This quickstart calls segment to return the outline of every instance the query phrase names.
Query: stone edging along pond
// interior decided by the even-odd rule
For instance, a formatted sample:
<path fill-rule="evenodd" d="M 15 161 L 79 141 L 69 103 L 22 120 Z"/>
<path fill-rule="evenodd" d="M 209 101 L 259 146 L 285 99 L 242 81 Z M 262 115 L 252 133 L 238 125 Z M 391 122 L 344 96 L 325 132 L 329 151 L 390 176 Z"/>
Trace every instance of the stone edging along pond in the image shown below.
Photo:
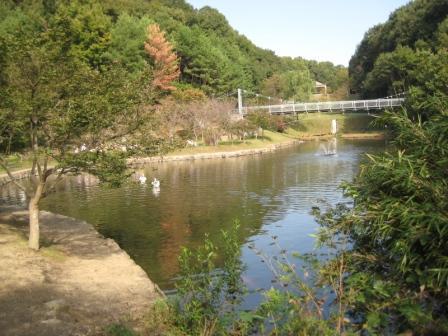
<path fill-rule="evenodd" d="M 40 211 L 41 233 L 47 242 L 38 253 L 27 248 L 26 239 L 28 215 L 27 210 L 14 207 L 0 207 L 0 283 L 0 294 L 3 300 L 0 306 L 0 316 L 4 317 L 0 322 L 0 330 L 6 335 L 103 335 L 104 327 L 113 323 L 118 323 L 123 319 L 127 319 L 131 325 L 137 327 L 141 325 L 153 302 L 165 296 L 139 265 L 113 240 L 104 237 L 90 224 L 84 221 L 45 211 Z"/>
<path fill-rule="evenodd" d="M 17 179 L 21 179 L 28 178 L 30 175 L 31 169 L 25 169 L 13 172 L 12 171 L 12 175 Z M 10 179 L 8 175 L 6 173 L 4 174 L 0 174 L 0 187 L 7 184 L 8 183 L 10 183 Z"/>
<path fill-rule="evenodd" d="M 301 140 L 293 140 L 286 142 L 277 144 L 273 144 L 266 147 L 253 149 L 246 149 L 234 151 L 226 151 L 206 153 L 187 154 L 179 155 L 161 156 L 147 157 L 143 157 L 131 158 L 127 160 L 128 166 L 133 167 L 139 165 L 150 163 L 158 163 L 176 161 L 201 160 L 206 159 L 217 159 L 228 158 L 252 155 L 256 155 L 273 152 L 279 149 L 288 147 L 305 142 Z"/>
<path fill-rule="evenodd" d="M 292 140 L 287 142 L 276 144 L 272 144 L 262 148 L 237 150 L 236 151 L 220 152 L 202 153 L 183 155 L 157 156 L 151 157 L 139 157 L 129 158 L 127 161 L 128 165 L 131 167 L 148 163 L 157 163 L 175 161 L 184 161 L 191 160 L 210 159 L 227 158 L 261 154 L 272 152 L 279 149 L 288 147 L 305 142 L 301 140 Z M 14 178 L 21 179 L 29 177 L 31 169 L 24 169 L 13 173 Z M 0 177 L 0 187 L 10 182 L 9 178 L 7 174 L 2 174 Z"/>

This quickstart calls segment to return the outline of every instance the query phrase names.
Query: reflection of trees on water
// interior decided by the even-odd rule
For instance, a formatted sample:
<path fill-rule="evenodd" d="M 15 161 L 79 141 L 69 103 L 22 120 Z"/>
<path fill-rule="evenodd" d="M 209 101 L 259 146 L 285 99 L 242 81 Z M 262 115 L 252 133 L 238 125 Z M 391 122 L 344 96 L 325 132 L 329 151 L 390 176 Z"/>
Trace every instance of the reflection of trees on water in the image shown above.
<path fill-rule="evenodd" d="M 307 214 L 315 201 L 329 195 L 334 197 L 334 192 L 341 179 L 350 179 L 353 175 L 359 150 L 349 147 L 349 155 L 345 156 L 343 146 L 339 150 L 339 157 L 323 157 L 316 155 L 319 144 L 308 143 L 271 154 L 241 158 L 230 158 L 219 160 L 182 161 L 148 166 L 137 173 L 145 175 L 150 182 L 156 176 L 161 182 L 160 193 L 156 198 L 149 183 L 145 185 L 132 180 L 117 190 L 99 187 L 95 178 L 87 175 L 82 175 L 66 179 L 58 187 L 58 192 L 44 200 L 43 208 L 87 221 L 95 225 L 101 233 L 116 240 L 149 274 L 152 279 L 164 286 L 167 280 L 175 276 L 178 270 L 177 259 L 182 246 L 193 247 L 202 244 L 206 232 L 218 246 L 221 229 L 229 229 L 235 219 L 241 221 L 240 236 L 242 243 L 259 231 L 262 225 L 280 221 L 290 210 Z"/>
<path fill-rule="evenodd" d="M 12 183 L 9 183 L 5 185 L 0 187 L 0 204 L 26 206 L 27 202 L 27 198 L 25 192 L 15 187 Z"/>

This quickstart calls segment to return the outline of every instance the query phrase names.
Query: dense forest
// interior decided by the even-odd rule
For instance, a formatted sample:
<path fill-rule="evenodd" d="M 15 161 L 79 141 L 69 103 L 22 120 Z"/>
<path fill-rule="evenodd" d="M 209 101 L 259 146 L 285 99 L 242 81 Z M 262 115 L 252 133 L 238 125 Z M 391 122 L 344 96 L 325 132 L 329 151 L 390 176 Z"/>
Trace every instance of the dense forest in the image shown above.
<path fill-rule="evenodd" d="M 77 56 L 92 67 L 100 69 L 111 62 L 122 62 L 131 74 L 142 70 L 147 57 L 143 49 L 148 24 L 152 22 L 158 24 L 167 35 L 180 59 L 181 76 L 179 85 L 189 85 L 202 90 L 210 95 L 223 95 L 239 87 L 285 99 L 292 98 L 299 100 L 309 99 L 314 90 L 314 80 L 327 84 L 331 93 L 340 90 L 343 95 L 346 91 L 347 73 L 346 68 L 327 62 L 309 61 L 301 58 L 277 57 L 273 51 L 261 49 L 231 27 L 225 17 L 215 9 L 207 7 L 197 10 L 183 0 L 83 1 L 65 1 L 48 0 L 44 1 L 3 1 L 0 8 L 0 35 L 2 39 L 2 54 L 7 53 L 6 41 L 22 39 L 45 31 L 54 31 L 52 39 L 63 39 L 70 53 Z"/>
<path fill-rule="evenodd" d="M 349 69 L 351 89 L 366 97 L 377 97 L 393 95 L 405 91 L 406 103 L 401 111 L 386 111 L 377 122 L 389 127 L 393 146 L 382 154 L 368 156 L 354 182 L 343 185 L 346 194 L 355 200 L 353 208 L 339 205 L 320 217 L 327 237 L 343 234 L 352 244 L 350 251 L 340 253 L 333 262 L 339 265 L 345 264 L 349 272 L 344 281 L 347 308 L 362 320 L 355 330 L 372 334 L 446 335 L 448 331 L 448 246 L 447 242 L 448 224 L 448 159 L 448 2 L 444 0 L 415 0 L 393 12 L 388 21 L 372 28 L 366 33 L 350 63 Z"/>
<path fill-rule="evenodd" d="M 448 2 L 444 0 L 428 0 L 426 1 L 413 1 L 393 12 L 387 22 L 375 26 L 368 30 L 350 61 L 349 68 L 351 90 L 365 97 L 377 98 L 392 95 L 406 91 L 412 86 L 420 88 L 422 95 L 431 95 L 442 91 L 446 92 L 448 64 L 448 56 L 447 52 L 448 44 Z M 438 81 L 432 81 L 434 77 L 440 78 Z M 430 80 L 431 86 L 425 85 Z"/>

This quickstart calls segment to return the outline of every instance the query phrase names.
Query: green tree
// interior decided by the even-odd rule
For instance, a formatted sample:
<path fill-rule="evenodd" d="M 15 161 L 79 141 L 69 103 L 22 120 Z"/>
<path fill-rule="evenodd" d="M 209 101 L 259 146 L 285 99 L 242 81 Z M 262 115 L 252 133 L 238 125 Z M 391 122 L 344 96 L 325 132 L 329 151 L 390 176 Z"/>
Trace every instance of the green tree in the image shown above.
<path fill-rule="evenodd" d="M 314 83 L 307 68 L 302 70 L 289 71 L 283 74 L 281 79 L 282 91 L 282 96 L 286 99 L 293 99 L 297 101 L 304 101 L 308 100 L 313 92 L 314 88 Z"/>
<path fill-rule="evenodd" d="M 438 28 L 437 35 L 437 44 L 436 44 L 438 48 L 448 48 L 448 18 L 447 18 L 442 22 L 441 22 Z"/>
<path fill-rule="evenodd" d="M 130 73 L 137 73 L 143 70 L 147 64 L 148 58 L 144 50 L 144 45 L 147 35 L 146 29 L 151 22 L 151 19 L 145 16 L 141 18 L 133 17 L 125 13 L 119 16 L 117 21 L 110 31 L 110 43 L 104 57 L 111 62 L 117 61 L 127 68 Z"/>
<path fill-rule="evenodd" d="M 208 6 L 205 6 L 200 9 L 194 19 L 194 23 L 197 23 L 197 25 L 208 32 L 212 32 L 220 36 L 227 36 L 232 33 L 232 29 L 229 24 L 225 16 L 215 9 Z"/>
<path fill-rule="evenodd" d="M 20 41 L 21 47 L 9 53 L 5 70 L 5 80 L 2 86 L 8 94 L 9 100 L 0 110 L 2 119 L 8 122 L 19 122 L 25 125 L 30 139 L 33 158 L 37 171 L 37 178 L 33 179 L 30 187 L 23 185 L 13 178 L 4 159 L 0 157 L 0 164 L 8 173 L 12 181 L 19 188 L 26 192 L 29 199 L 30 227 L 29 246 L 34 249 L 39 249 L 39 201 L 49 193 L 64 174 L 71 173 L 87 172 L 98 176 L 102 181 L 115 185 L 119 183 L 125 175 L 126 166 L 123 155 L 104 150 L 104 146 L 112 139 L 128 133 L 140 124 L 140 103 L 146 98 L 150 98 L 150 92 L 146 92 L 143 79 L 131 81 L 121 68 L 114 67 L 108 68 L 103 72 L 93 70 L 75 57 L 61 56 L 61 45 L 47 39 L 45 35 L 38 34 L 32 39 L 26 38 Z M 10 121 L 4 118 L 12 111 L 16 117 Z M 75 152 L 82 144 L 91 150 Z"/>
<path fill-rule="evenodd" d="M 182 80 L 198 87 L 209 93 L 214 92 L 220 92 L 223 71 L 226 67 L 224 54 L 214 46 L 210 39 L 196 26 L 190 29 L 184 25 L 175 35 L 176 49 L 180 57 L 181 77 Z"/>
<path fill-rule="evenodd" d="M 372 332 L 381 334 L 385 332 L 396 333 L 411 329 L 417 334 L 444 334 L 448 332 L 448 251 L 446 245 L 448 221 L 448 202 L 447 198 L 448 178 L 447 172 L 448 132 L 447 99 L 433 107 L 440 112 L 428 117 L 426 121 L 419 119 L 415 121 L 406 113 L 388 113 L 381 119 L 395 132 L 394 148 L 384 154 L 368 156 L 368 161 L 361 166 L 360 174 L 353 183 L 344 185 L 346 194 L 354 199 L 354 208 L 335 208 L 324 216 L 323 224 L 336 234 L 348 236 L 353 245 L 348 255 L 350 274 L 345 281 L 347 290 L 353 292 L 352 309 L 365 318 L 367 328 Z"/>
<path fill-rule="evenodd" d="M 273 74 L 273 75 L 265 80 L 264 81 L 262 85 L 262 90 L 263 94 L 269 97 L 281 97 L 283 94 L 283 89 L 281 81 L 281 76 L 278 74 Z"/>
<path fill-rule="evenodd" d="M 351 89 L 365 96 L 371 96 L 373 92 L 365 91 L 364 83 L 369 73 L 373 70 L 377 59 L 381 54 L 393 52 L 400 46 L 408 47 L 414 50 L 419 49 L 424 45 L 434 52 L 441 46 L 440 43 L 443 39 L 445 28 L 444 22 L 448 14 L 448 3 L 444 0 L 436 0 L 432 1 L 420 0 L 416 0 L 398 9 L 392 14 L 387 22 L 383 24 L 375 26 L 367 32 L 350 61 L 349 68 L 351 85 Z M 384 87 L 379 90 L 383 92 L 389 90 Z"/>
<path fill-rule="evenodd" d="M 376 61 L 373 69 L 366 77 L 364 84 L 364 91 L 368 96 L 377 97 L 383 97 L 406 91 L 410 86 L 412 82 L 410 75 L 419 62 L 417 55 L 410 47 L 398 47 L 395 51 L 388 53 L 384 53 L 379 56 Z"/>
<path fill-rule="evenodd" d="M 110 43 L 110 37 L 111 21 L 109 17 L 103 13 L 103 9 L 100 3 L 95 1 L 88 1 L 86 2 L 77 0 L 68 2 L 59 2 L 54 14 L 49 17 L 48 23 L 51 28 L 48 32 L 53 41 L 57 41 L 62 46 L 61 51 L 65 53 L 68 57 L 73 57 L 89 64 L 90 66 L 98 68 L 106 62 L 104 55 Z"/>

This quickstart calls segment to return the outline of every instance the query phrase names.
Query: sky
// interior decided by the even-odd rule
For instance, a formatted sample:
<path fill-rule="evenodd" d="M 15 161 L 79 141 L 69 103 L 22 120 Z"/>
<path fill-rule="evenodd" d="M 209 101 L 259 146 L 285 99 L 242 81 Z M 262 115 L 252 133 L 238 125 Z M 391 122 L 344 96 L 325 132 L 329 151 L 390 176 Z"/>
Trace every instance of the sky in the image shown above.
<path fill-rule="evenodd" d="M 351 56 L 362 39 L 364 34 L 370 27 L 386 21 L 392 11 L 409 2 L 409 0 L 186 0 L 197 9 L 206 6 L 215 8 L 225 15 L 232 27 L 247 37 L 259 47 L 272 50 L 279 56 L 301 57 L 320 61 L 329 61 L 347 66 Z"/>

